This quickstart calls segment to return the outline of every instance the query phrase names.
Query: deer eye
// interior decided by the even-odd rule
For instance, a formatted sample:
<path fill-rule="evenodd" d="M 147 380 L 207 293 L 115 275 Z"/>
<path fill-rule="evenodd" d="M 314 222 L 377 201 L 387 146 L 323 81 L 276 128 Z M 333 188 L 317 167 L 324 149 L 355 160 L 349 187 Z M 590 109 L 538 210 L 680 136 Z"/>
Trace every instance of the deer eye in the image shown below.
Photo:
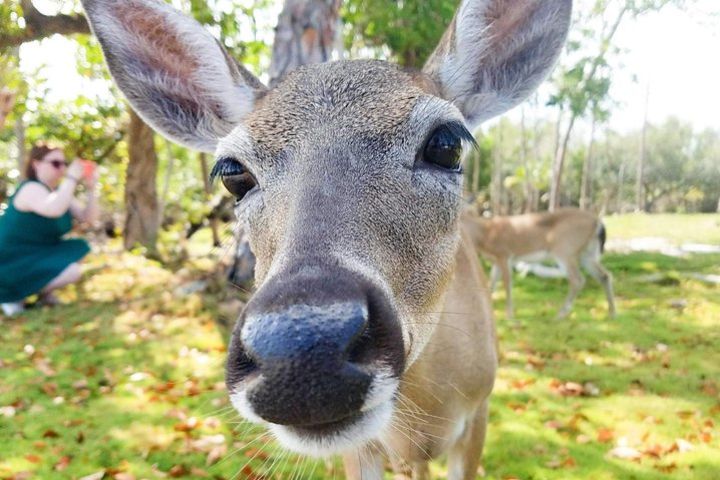
<path fill-rule="evenodd" d="M 467 140 L 474 144 L 474 139 L 461 123 L 450 123 L 441 126 L 435 129 L 426 142 L 423 152 L 422 157 L 424 161 L 443 168 L 454 171 L 460 171 L 463 148 L 463 140 Z"/>
<path fill-rule="evenodd" d="M 212 170 L 210 176 L 212 180 L 219 177 L 227 190 L 239 201 L 251 190 L 257 185 L 257 182 L 248 169 L 235 159 L 225 157 L 218 160 Z"/>

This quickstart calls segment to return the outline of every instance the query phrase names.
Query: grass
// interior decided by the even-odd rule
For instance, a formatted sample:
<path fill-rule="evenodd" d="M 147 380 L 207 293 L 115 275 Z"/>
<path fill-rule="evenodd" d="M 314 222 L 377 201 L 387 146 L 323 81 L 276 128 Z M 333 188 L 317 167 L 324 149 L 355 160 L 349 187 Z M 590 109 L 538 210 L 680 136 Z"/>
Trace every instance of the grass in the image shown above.
<path fill-rule="evenodd" d="M 80 289 L 63 292 L 72 303 L 53 309 L 32 309 L 21 317 L 0 321 L 0 479 L 70 479 L 95 474 L 118 479 L 189 478 L 256 479 L 269 470 L 270 477 L 323 479 L 343 478 L 337 462 L 301 462 L 297 456 L 286 456 L 260 436 L 263 432 L 240 422 L 230 409 L 222 383 L 226 331 L 218 321 L 219 298 L 211 257 L 194 259 L 178 272 L 170 272 L 157 264 L 132 255 L 105 252 L 90 259 L 97 271 Z M 720 254 L 677 259 L 655 254 L 609 255 L 603 260 L 615 276 L 619 315 L 615 320 L 607 319 L 603 293 L 591 280 L 581 294 L 571 317 L 563 322 L 552 319 L 567 290 L 564 280 L 515 279 L 517 322 L 506 321 L 501 293 L 494 300 L 502 356 L 501 367 L 492 399 L 489 430 L 483 463 L 487 479 L 667 479 L 716 479 L 720 470 L 720 365 L 716 351 L 720 341 L 720 288 L 687 278 L 685 272 L 720 274 Z M 208 292 L 179 295 L 178 287 L 202 276 L 210 281 Z M 643 280 L 643 275 L 669 272 L 654 284 Z M 432 465 L 437 477 L 445 476 L 443 460 Z M 612 451 L 638 457 L 634 459 L 617 458 Z M 645 236 L 644 231 L 627 229 L 630 235 Z M 689 220 L 678 216 L 678 225 Z"/>
<path fill-rule="evenodd" d="M 720 245 L 720 214 L 686 214 L 682 215 L 672 214 L 627 214 L 609 216 L 602 218 L 608 229 L 609 238 L 627 239 L 641 237 L 658 237 L 667 239 L 676 244 L 685 243 L 704 243 Z"/>

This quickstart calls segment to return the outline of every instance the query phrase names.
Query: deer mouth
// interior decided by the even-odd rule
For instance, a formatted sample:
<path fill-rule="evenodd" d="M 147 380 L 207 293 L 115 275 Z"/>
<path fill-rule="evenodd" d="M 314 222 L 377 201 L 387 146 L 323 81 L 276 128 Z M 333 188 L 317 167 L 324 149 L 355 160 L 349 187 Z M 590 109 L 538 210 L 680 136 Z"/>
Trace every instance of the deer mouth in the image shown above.
<path fill-rule="evenodd" d="M 248 400 L 247 388 L 231 394 L 231 401 L 239 413 L 251 422 L 265 424 L 281 445 L 291 451 L 315 457 L 325 457 L 357 449 L 382 437 L 390 426 L 394 408 L 395 398 L 400 381 L 388 371 L 376 373 L 361 410 L 339 419 L 327 422 L 289 425 L 269 422 L 259 416 Z"/>
<path fill-rule="evenodd" d="M 325 424 L 314 425 L 292 426 L 270 424 L 269 428 L 281 445 L 290 450 L 306 455 L 316 457 L 325 457 L 350 451 L 356 450 L 373 441 L 380 439 L 390 425 L 394 408 L 393 402 L 389 400 L 371 409 L 338 421 Z"/>

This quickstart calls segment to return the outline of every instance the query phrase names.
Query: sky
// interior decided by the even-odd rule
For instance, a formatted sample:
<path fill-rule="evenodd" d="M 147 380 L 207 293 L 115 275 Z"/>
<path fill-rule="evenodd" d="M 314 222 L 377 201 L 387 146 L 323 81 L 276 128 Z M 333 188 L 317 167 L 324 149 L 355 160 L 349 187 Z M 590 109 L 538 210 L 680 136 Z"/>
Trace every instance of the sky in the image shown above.
<path fill-rule="evenodd" d="M 629 20 L 622 25 L 616 36 L 617 44 L 625 50 L 622 59 L 623 67 L 613 79 L 611 95 L 618 104 L 609 123 L 610 128 L 621 131 L 636 129 L 642 126 L 646 93 L 649 87 L 648 119 L 652 123 L 660 123 L 669 116 L 673 115 L 691 123 L 698 129 L 712 128 L 720 131 L 720 60 L 720 16 L 710 16 L 708 12 L 719 11 L 720 0 L 699 0 L 685 13 L 669 6 L 659 13 L 648 14 L 637 20 Z M 21 68 L 28 76 L 43 67 L 42 74 L 49 79 L 49 101 L 74 98 L 81 92 L 88 96 L 107 95 L 107 85 L 101 82 L 92 82 L 77 76 L 74 67 L 74 43 L 70 40 L 58 36 L 42 41 L 24 45 L 21 52 Z"/>

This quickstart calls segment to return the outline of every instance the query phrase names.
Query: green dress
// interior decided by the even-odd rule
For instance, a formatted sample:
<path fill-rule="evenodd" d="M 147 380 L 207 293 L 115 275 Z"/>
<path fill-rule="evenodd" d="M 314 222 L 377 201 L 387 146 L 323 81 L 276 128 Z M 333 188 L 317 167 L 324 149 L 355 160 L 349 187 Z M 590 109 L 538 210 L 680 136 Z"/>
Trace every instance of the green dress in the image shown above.
<path fill-rule="evenodd" d="M 71 264 L 83 258 L 90 250 L 87 242 L 81 239 L 65 239 L 61 238 L 72 229 L 72 217 L 69 210 L 58 218 L 49 218 L 30 212 L 23 212 L 16 209 L 13 201 L 15 196 L 25 182 L 18 187 L 15 194 L 9 199 L 7 209 L 0 216 L 0 303 L 19 302 L 28 296 L 37 293 Z"/>

